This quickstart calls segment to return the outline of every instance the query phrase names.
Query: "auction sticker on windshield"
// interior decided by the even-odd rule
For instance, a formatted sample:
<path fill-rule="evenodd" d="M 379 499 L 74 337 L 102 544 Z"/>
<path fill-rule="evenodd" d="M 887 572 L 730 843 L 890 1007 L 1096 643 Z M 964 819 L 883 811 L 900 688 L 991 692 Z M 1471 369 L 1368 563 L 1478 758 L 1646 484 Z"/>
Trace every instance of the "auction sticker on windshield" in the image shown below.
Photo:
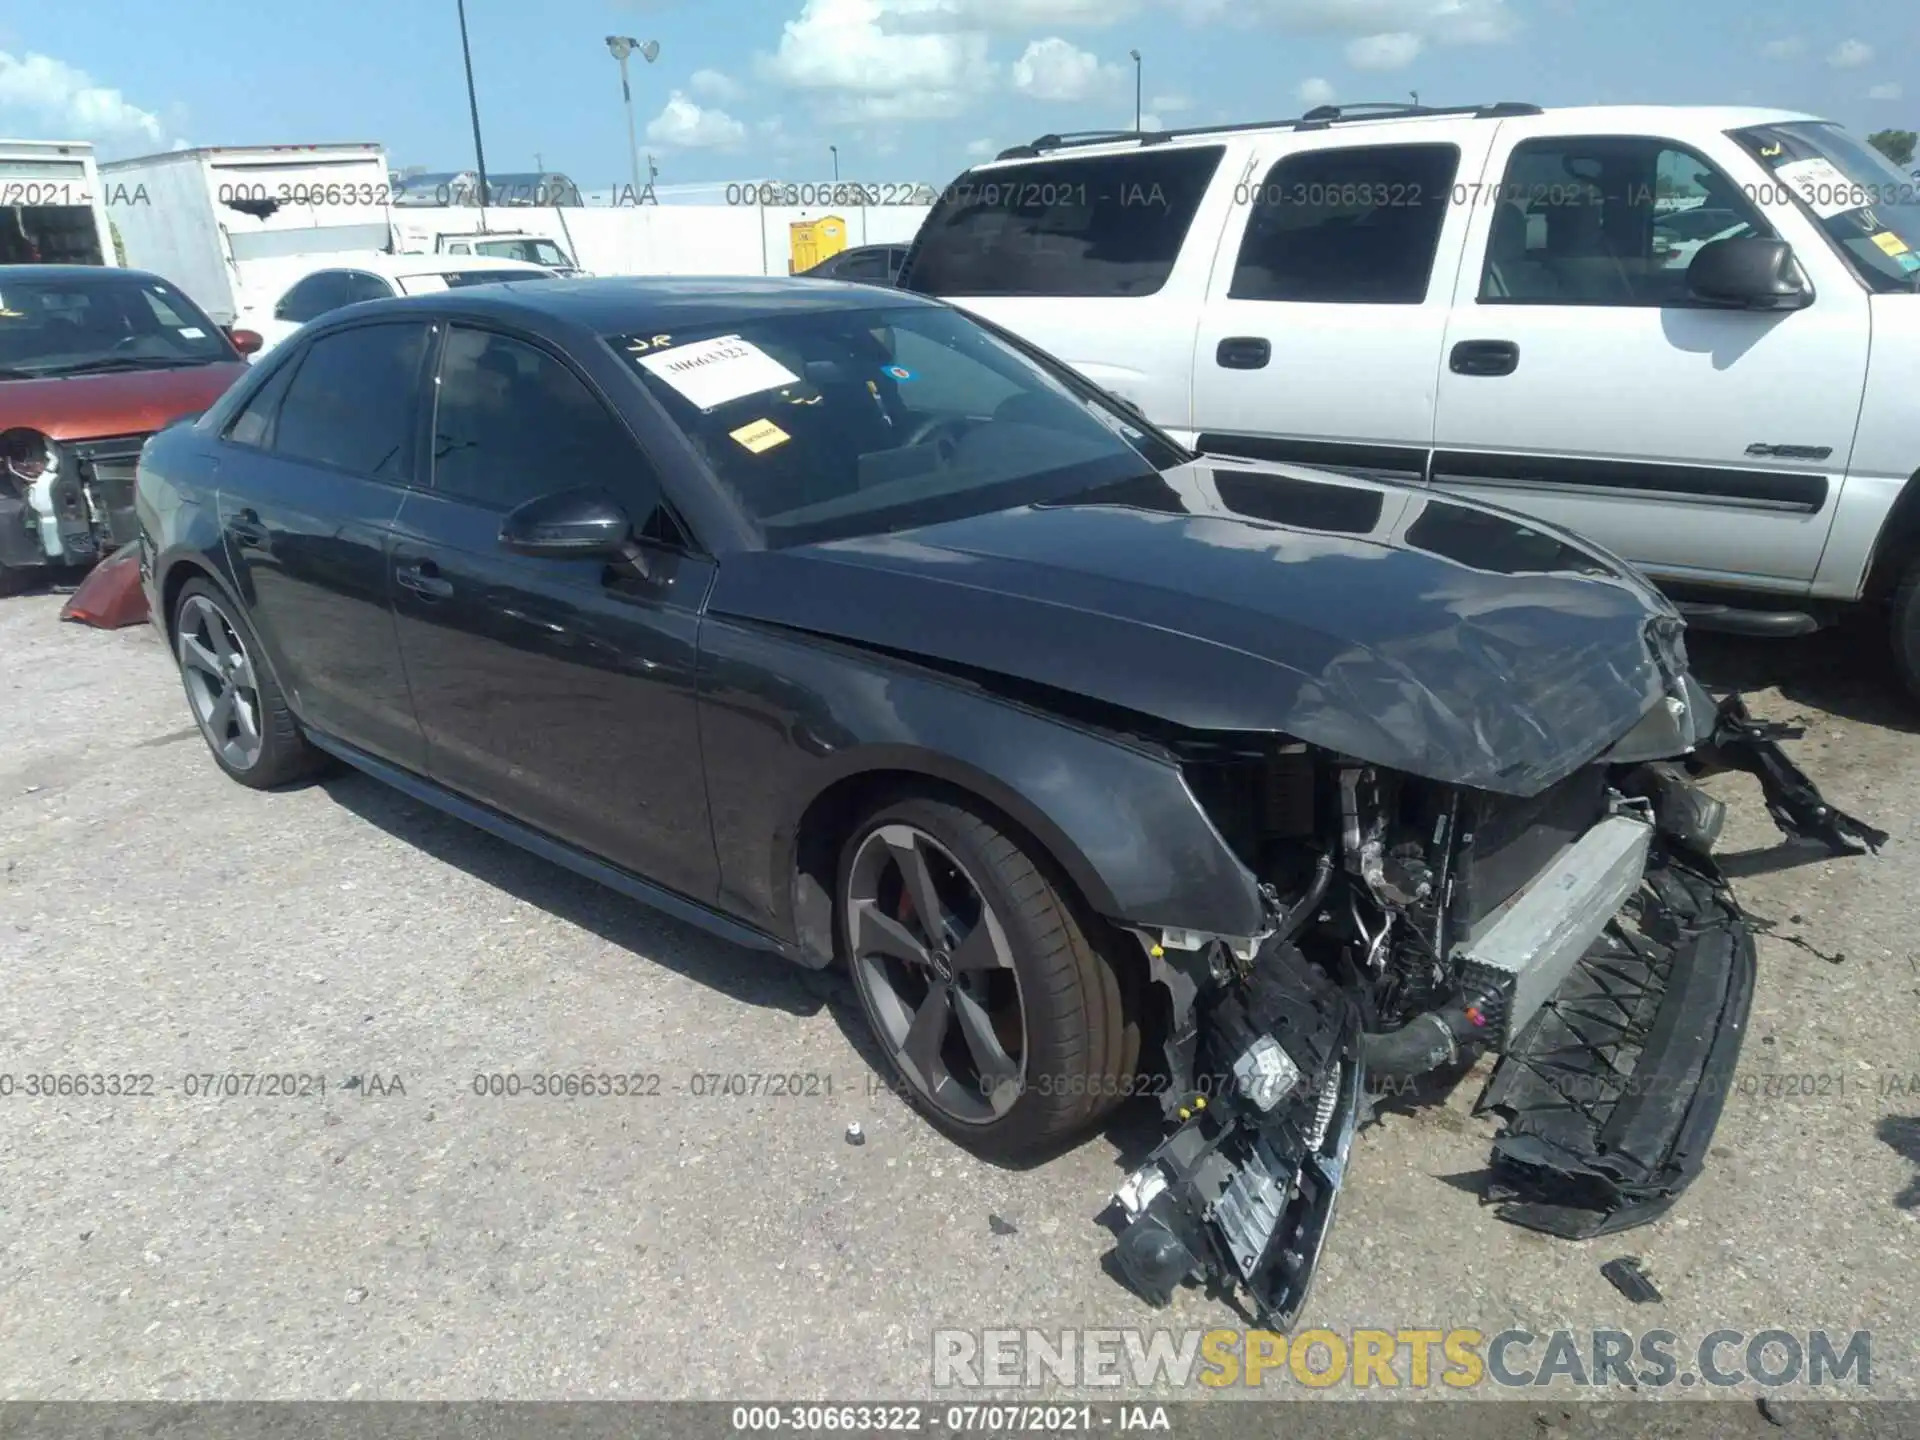
<path fill-rule="evenodd" d="M 729 401 L 769 389 L 798 383 L 800 378 L 761 349 L 735 334 L 687 344 L 654 354 L 638 355 L 637 362 L 702 410 L 710 410 Z"/>
<path fill-rule="evenodd" d="M 1779 166 L 1774 172 L 1777 177 L 1795 189 L 1819 218 L 1826 219 L 1869 204 L 1872 198 L 1865 187 L 1851 180 L 1826 158 L 1814 157 Z"/>

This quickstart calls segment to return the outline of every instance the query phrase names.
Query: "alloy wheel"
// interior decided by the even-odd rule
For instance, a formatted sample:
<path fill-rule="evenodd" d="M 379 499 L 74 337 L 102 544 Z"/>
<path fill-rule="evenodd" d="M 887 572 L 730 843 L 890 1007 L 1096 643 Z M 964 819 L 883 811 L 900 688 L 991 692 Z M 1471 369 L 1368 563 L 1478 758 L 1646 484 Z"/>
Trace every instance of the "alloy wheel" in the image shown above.
<path fill-rule="evenodd" d="M 987 1125 L 1005 1115 L 1020 1096 L 1026 1057 L 1025 1011 L 1006 931 L 978 884 L 948 849 L 915 826 L 889 822 L 869 833 L 856 852 L 848 874 L 844 916 L 854 976 L 890 1057 L 923 1097 L 949 1117 L 964 1124 Z"/>
<path fill-rule="evenodd" d="M 236 771 L 251 770 L 262 754 L 261 708 L 251 659 L 236 628 L 218 606 L 205 595 L 193 594 L 182 607 L 177 625 L 178 658 L 193 714 L 209 745 Z"/>

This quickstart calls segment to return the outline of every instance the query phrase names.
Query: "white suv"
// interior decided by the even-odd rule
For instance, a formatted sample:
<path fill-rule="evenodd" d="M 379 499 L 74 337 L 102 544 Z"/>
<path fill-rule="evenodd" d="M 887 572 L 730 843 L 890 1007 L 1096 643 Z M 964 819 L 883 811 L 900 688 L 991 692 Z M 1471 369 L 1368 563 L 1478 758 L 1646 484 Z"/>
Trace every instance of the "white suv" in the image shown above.
<path fill-rule="evenodd" d="M 1920 294 L 1920 184 L 1846 131 L 1809 116 L 1771 110 L 1680 107 L 1543 109 L 1504 104 L 1457 110 L 1324 107 L 1294 121 L 1137 135 L 1048 136 L 969 171 L 945 191 L 920 232 L 899 283 L 955 302 L 1049 350 L 1203 450 L 1316 464 L 1471 494 L 1561 523 L 1631 559 L 1675 593 L 1699 626 L 1784 634 L 1815 629 L 1847 602 L 1891 602 L 1900 673 L 1920 693 Z"/>

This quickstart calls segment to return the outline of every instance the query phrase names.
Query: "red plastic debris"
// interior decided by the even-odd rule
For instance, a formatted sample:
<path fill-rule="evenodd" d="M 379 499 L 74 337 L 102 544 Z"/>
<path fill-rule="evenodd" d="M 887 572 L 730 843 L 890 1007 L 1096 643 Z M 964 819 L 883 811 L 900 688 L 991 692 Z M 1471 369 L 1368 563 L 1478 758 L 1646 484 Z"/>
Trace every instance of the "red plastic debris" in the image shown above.
<path fill-rule="evenodd" d="M 106 629 L 124 628 L 147 621 L 150 611 L 141 579 L 137 546 L 127 545 L 116 551 L 94 569 L 75 590 L 61 610 L 60 618 Z"/>

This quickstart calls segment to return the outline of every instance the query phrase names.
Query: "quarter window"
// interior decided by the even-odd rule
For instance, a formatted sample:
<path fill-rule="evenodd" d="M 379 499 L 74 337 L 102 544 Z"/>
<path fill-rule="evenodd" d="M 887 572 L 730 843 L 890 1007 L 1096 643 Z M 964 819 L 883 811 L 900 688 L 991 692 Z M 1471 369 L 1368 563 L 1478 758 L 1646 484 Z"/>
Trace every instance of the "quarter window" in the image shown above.
<path fill-rule="evenodd" d="M 626 429 L 567 367 L 541 349 L 495 332 L 454 326 L 446 342 L 434 429 L 434 489 L 477 504 L 504 511 L 554 491 L 585 485 L 602 485 L 627 499 L 637 520 L 658 504 L 658 491 Z"/>
<path fill-rule="evenodd" d="M 280 407 L 273 437 L 275 452 L 289 458 L 331 466 L 374 479 L 403 479 L 427 328 L 419 323 L 363 325 L 324 335 L 307 348 Z"/>
<path fill-rule="evenodd" d="M 1738 186 L 1706 159 L 1667 141 L 1643 137 L 1556 137 L 1517 144 L 1498 192 L 1476 198 L 1495 207 L 1479 295 L 1484 303 L 1671 307 L 1690 303 L 1685 275 L 1695 253 L 1718 239 L 1774 234 Z"/>
<path fill-rule="evenodd" d="M 1291 155 L 1274 164 L 1263 182 L 1234 197 L 1251 208 L 1229 292 L 1235 299 L 1358 304 L 1419 304 L 1425 300 L 1459 161 L 1457 146 L 1429 144 L 1314 150 Z"/>
<path fill-rule="evenodd" d="M 1164 286 L 1225 149 L 1214 147 L 1164 148 L 1002 167 L 964 175 L 944 192 L 925 222 L 899 282 L 900 287 L 934 295 L 1124 297 L 1155 294 Z"/>

